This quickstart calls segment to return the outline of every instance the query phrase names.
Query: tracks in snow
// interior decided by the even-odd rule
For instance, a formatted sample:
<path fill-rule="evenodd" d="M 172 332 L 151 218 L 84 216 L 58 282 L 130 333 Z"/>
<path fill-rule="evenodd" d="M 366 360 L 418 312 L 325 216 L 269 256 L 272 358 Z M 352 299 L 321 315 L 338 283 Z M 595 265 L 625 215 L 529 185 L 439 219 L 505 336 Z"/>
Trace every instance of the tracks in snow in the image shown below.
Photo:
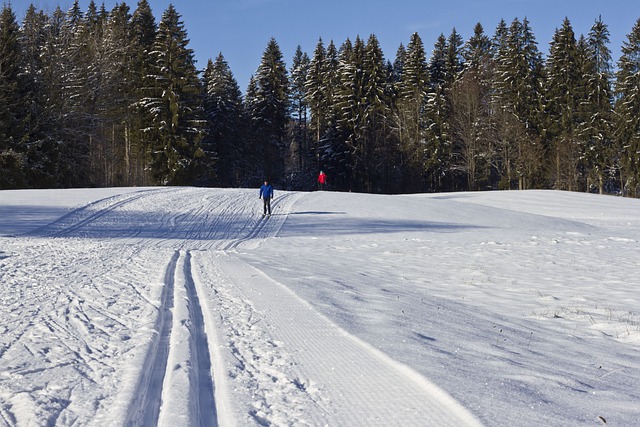
<path fill-rule="evenodd" d="M 217 348 L 221 350 L 225 369 L 214 369 L 216 383 L 232 382 L 236 387 L 226 385 L 219 418 L 222 422 L 230 420 L 242 425 L 407 425 L 480 426 L 474 416 L 438 387 L 410 368 L 394 360 L 373 346 L 357 338 L 326 318 L 285 286 L 244 261 L 238 254 L 206 251 L 194 253 L 195 276 L 203 283 L 213 283 L 214 287 L 204 296 L 220 315 L 216 327 Z M 252 406 L 242 408 L 242 402 L 252 401 Z"/>
<path fill-rule="evenodd" d="M 255 248 L 265 239 L 276 235 L 282 226 L 291 207 L 301 194 L 281 192 L 272 204 L 273 216 L 265 218 L 261 215 L 262 205 L 253 190 L 236 190 L 189 188 L 163 188 L 116 196 L 98 201 L 72 211 L 48 226 L 29 234 L 35 236 L 67 238 L 100 239 L 123 243 L 179 250 L 233 250 L 240 247 Z"/>
<path fill-rule="evenodd" d="M 214 396 L 214 389 L 209 344 L 205 327 L 204 317 L 192 273 L 191 255 L 189 251 L 176 251 L 166 268 L 163 291 L 155 325 L 156 335 L 149 348 L 134 396 L 129 408 L 125 424 L 139 426 L 151 425 L 168 426 L 184 425 L 213 426 L 217 425 L 217 417 Z"/>
<path fill-rule="evenodd" d="M 273 216 L 264 219 L 254 191 L 181 188 L 146 191 L 102 200 L 76 210 L 36 233 L 35 237 L 56 238 L 69 242 L 79 239 L 94 240 L 109 247 L 109 259 L 119 259 L 117 251 L 130 245 L 145 249 L 145 260 L 166 259 L 161 294 L 154 297 L 139 296 L 158 311 L 153 324 L 154 333 L 139 367 L 141 371 L 126 394 L 119 417 L 124 425 L 273 425 L 372 424 L 389 421 L 399 425 L 415 424 L 418 419 L 425 424 L 450 425 L 477 425 L 472 416 L 424 378 L 338 327 L 281 284 L 241 260 L 241 250 L 258 248 L 265 240 L 278 234 L 295 202 L 302 194 L 282 193 L 273 201 Z"/>

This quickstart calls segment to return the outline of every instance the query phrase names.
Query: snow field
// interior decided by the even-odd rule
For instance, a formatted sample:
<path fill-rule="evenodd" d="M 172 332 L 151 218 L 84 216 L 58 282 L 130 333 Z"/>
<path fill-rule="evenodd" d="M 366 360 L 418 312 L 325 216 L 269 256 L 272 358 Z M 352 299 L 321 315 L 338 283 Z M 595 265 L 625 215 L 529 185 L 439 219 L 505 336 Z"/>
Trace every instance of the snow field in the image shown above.
<path fill-rule="evenodd" d="M 640 334 L 637 260 L 640 254 L 640 201 L 582 194 L 541 191 L 388 196 L 330 193 L 276 193 L 271 217 L 263 218 L 256 190 L 177 188 L 0 192 L 0 211 L 5 218 L 0 231 L 0 351 L 0 425 L 352 425 L 604 425 L 639 425 Z"/>
<path fill-rule="evenodd" d="M 279 425 L 318 425 L 325 424 L 370 425 L 378 423 L 389 423 L 395 425 L 480 425 L 471 414 L 438 388 L 411 369 L 391 359 L 378 350 L 341 329 L 317 312 L 285 287 L 247 264 L 226 254 L 208 252 L 200 255 L 209 256 L 203 265 L 221 265 L 223 280 L 217 280 L 216 299 L 220 300 L 220 294 L 242 293 L 236 299 L 253 301 L 245 314 L 236 320 L 230 312 L 221 316 L 229 321 L 228 327 L 232 330 L 225 340 L 234 350 L 237 360 L 233 361 L 229 374 L 235 377 L 246 374 L 257 382 L 251 414 L 260 422 Z M 282 359 L 277 353 L 293 352 L 294 360 Z M 313 412 L 303 410 L 311 399 Z"/>

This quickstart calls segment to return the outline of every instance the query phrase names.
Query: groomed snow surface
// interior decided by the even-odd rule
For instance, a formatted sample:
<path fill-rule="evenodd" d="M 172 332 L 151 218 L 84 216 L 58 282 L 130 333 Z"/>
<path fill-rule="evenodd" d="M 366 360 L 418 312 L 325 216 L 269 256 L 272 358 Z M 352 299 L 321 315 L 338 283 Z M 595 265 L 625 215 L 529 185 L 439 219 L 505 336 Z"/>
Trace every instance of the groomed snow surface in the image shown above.
<path fill-rule="evenodd" d="M 0 425 L 15 426 L 188 426 L 479 426 L 640 426 L 640 200 L 551 191 L 501 192 L 390 196 L 324 192 L 304 193 L 276 191 L 272 216 L 263 218 L 257 190 L 186 188 L 0 191 Z"/>

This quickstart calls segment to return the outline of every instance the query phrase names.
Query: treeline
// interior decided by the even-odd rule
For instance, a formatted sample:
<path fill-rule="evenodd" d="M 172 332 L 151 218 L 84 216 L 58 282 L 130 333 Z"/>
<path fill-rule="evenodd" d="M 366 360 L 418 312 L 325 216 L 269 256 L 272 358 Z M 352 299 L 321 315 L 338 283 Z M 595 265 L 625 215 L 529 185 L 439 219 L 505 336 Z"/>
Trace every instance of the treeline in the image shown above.
<path fill-rule="evenodd" d="M 269 41 L 244 97 L 222 53 L 201 72 L 197 68 L 181 15 L 170 5 L 157 24 L 147 0 L 140 0 L 134 12 L 123 2 L 108 11 L 92 2 L 84 13 L 76 2 L 66 13 L 58 9 L 49 16 L 32 5 L 19 25 L 10 5 L 4 5 L 0 18 L 0 188 L 33 188 L 160 185 L 255 186 L 266 177 L 284 189 L 313 189 L 320 168 L 328 174 L 330 188 L 337 190 L 391 193 L 500 189 L 549 188 L 637 195 L 640 188 L 640 19 L 629 33 L 614 72 L 607 26 L 598 18 L 587 35 L 576 37 L 567 18 L 556 31 L 545 58 L 527 20 L 501 21 L 490 37 L 478 23 L 467 42 L 455 30 L 438 38 L 429 56 L 417 32 L 397 50 L 394 61 L 386 60 L 375 35 L 337 45 L 320 40 L 311 56 L 298 48 L 288 69 L 276 40 Z"/>

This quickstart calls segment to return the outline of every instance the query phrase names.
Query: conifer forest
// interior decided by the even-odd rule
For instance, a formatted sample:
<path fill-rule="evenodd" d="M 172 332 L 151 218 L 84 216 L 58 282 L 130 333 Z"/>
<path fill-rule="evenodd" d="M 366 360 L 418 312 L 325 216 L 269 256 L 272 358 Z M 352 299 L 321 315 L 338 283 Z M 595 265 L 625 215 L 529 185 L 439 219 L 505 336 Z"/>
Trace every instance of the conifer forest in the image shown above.
<path fill-rule="evenodd" d="M 318 171 L 326 172 L 330 190 L 381 193 L 402 193 L 541 188 L 640 196 L 640 18 L 630 30 L 622 47 L 610 47 L 608 25 L 596 16 L 588 34 L 575 35 L 569 18 L 559 23 L 546 52 L 541 51 L 528 19 L 503 20 L 488 32 L 479 22 L 467 41 L 454 29 L 430 42 L 429 48 L 416 32 L 387 59 L 375 35 L 341 41 L 319 39 L 313 52 L 296 51 L 288 66 L 276 40 L 269 40 L 247 88 L 241 90 L 223 54 L 209 60 L 204 69 L 197 69 L 183 20 L 174 6 L 169 6 L 156 21 L 147 0 L 138 0 L 135 9 L 122 2 L 109 11 L 93 2 L 83 11 L 77 2 L 67 11 L 58 8 L 50 15 L 31 5 L 20 23 L 10 5 L 5 3 L 0 14 L 0 189 L 176 185 L 249 187 L 269 178 L 280 189 L 315 190 Z M 612 48 L 620 54 L 613 64 Z"/>

